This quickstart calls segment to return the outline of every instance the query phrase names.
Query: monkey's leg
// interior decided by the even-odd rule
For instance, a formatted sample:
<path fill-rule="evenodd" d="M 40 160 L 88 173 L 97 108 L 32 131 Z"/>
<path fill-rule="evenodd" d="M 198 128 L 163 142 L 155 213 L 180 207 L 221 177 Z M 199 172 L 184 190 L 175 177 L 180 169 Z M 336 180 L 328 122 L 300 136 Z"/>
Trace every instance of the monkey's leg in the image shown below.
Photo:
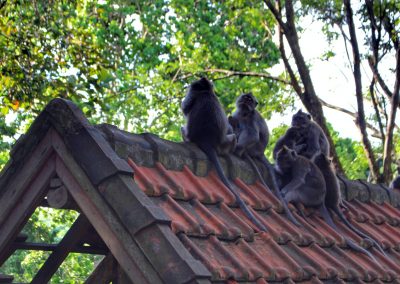
<path fill-rule="evenodd" d="M 222 142 L 218 149 L 219 151 L 222 155 L 226 155 L 234 151 L 236 147 L 237 143 L 236 135 L 232 133 L 231 134 L 227 134 L 225 138 Z"/>
<path fill-rule="evenodd" d="M 267 169 L 269 172 L 270 177 L 272 181 L 273 186 L 273 190 L 272 190 L 274 194 L 282 204 L 284 211 L 290 221 L 297 226 L 302 226 L 295 218 L 289 208 L 287 203 L 284 199 L 280 191 L 276 181 L 276 178 L 273 167 L 268 162 L 265 157 L 266 156 L 263 156 L 269 165 Z M 253 159 L 246 153 L 246 157 L 249 161 L 257 175 L 259 179 L 265 188 L 269 188 L 266 183 Z"/>
<path fill-rule="evenodd" d="M 181 128 L 181 135 L 183 139 L 184 142 L 190 142 L 187 136 L 187 133 L 186 128 L 187 127 L 183 126 Z"/>
<path fill-rule="evenodd" d="M 237 155 L 241 158 L 246 150 L 247 149 L 248 149 L 256 143 L 258 142 L 258 136 L 256 132 L 255 131 L 243 130 L 238 137 L 237 142 L 235 153 Z"/>

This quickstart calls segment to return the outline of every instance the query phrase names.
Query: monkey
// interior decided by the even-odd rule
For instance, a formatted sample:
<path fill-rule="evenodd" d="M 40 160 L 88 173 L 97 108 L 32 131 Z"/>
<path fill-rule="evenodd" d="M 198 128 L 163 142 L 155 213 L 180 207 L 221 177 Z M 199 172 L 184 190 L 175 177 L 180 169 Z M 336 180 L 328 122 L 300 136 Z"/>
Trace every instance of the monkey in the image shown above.
<path fill-rule="evenodd" d="M 267 231 L 267 228 L 261 223 L 247 206 L 237 191 L 226 177 L 218 159 L 217 153 L 225 153 L 233 150 L 236 142 L 236 137 L 234 133 L 227 134 L 232 131 L 226 115 L 214 91 L 212 83 L 208 79 L 203 77 L 191 84 L 181 106 L 184 115 L 187 121 L 186 126 L 182 127 L 181 130 L 184 140 L 194 143 L 204 152 L 215 168 L 219 177 L 224 184 L 232 193 L 235 197 L 236 201 L 241 209 L 252 222 L 262 231 Z"/>
<path fill-rule="evenodd" d="M 376 241 L 366 234 L 362 232 L 356 228 L 349 222 L 340 209 L 341 205 L 343 201 L 341 195 L 340 187 L 336 172 L 332 165 L 332 162 L 325 154 L 321 153 L 315 157 L 314 162 L 319 169 L 323 175 L 325 181 L 326 187 L 326 193 L 324 202 L 327 209 L 329 209 L 336 213 L 336 214 L 347 227 L 361 237 L 366 239 L 370 241 L 382 254 L 386 256 L 386 255 L 382 248 Z"/>
<path fill-rule="evenodd" d="M 297 153 L 311 160 L 312 160 L 320 153 L 324 153 L 327 157 L 329 154 L 329 144 L 328 140 L 320 126 L 312 120 L 310 115 L 300 110 L 296 113 L 292 117 L 291 127 L 287 131 L 284 136 L 279 139 L 274 148 L 273 153 L 274 159 L 278 151 L 285 145 L 292 149 L 296 150 Z"/>
<path fill-rule="evenodd" d="M 274 193 L 281 202 L 285 212 L 289 220 L 296 225 L 300 227 L 300 224 L 294 217 L 288 207 L 279 190 L 276 180 L 274 169 L 265 156 L 264 152 L 267 146 L 269 138 L 269 131 L 266 123 L 262 116 L 256 109 L 258 102 L 251 92 L 247 93 L 241 94 L 236 101 L 236 110 L 234 114 L 228 118 L 230 124 L 237 138 L 236 153 L 239 157 L 245 156 L 249 161 L 251 165 L 264 187 L 268 188 L 258 168 L 253 159 L 260 161 L 267 169 L 272 182 L 272 189 Z"/>
<path fill-rule="evenodd" d="M 395 178 L 393 180 L 390 185 L 390 189 L 396 189 L 400 190 L 400 166 L 397 167 L 398 176 Z"/>
<path fill-rule="evenodd" d="M 391 183 L 390 188 L 392 189 L 396 189 L 400 190 L 400 175 L 396 177 Z"/>
<path fill-rule="evenodd" d="M 298 153 L 303 152 L 306 147 L 304 136 L 303 138 L 298 128 L 291 127 L 289 128 L 288 128 L 284 135 L 281 136 L 277 141 L 274 147 L 273 152 L 273 157 L 276 161 L 276 157 L 279 150 L 283 148 L 283 146 L 287 146 L 288 148 L 293 149 Z"/>
<path fill-rule="evenodd" d="M 277 153 L 276 164 L 276 168 L 283 178 L 284 185 L 281 191 L 284 198 L 287 202 L 298 203 L 302 203 L 304 206 L 317 208 L 327 224 L 333 229 L 341 234 L 348 246 L 353 250 L 367 255 L 379 265 L 377 261 L 371 253 L 365 249 L 359 246 L 351 240 L 343 236 L 343 235 L 333 221 L 331 216 L 325 204 L 325 199 L 327 192 L 326 182 L 323 174 L 319 168 L 311 161 L 303 156 L 298 154 L 295 150 L 291 149 L 284 145 Z"/>

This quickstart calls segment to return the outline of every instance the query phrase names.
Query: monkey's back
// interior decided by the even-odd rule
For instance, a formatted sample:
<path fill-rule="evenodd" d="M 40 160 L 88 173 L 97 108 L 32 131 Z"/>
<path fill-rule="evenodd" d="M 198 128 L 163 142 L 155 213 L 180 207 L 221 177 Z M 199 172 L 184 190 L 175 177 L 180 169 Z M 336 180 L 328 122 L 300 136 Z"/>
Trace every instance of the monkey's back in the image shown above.
<path fill-rule="evenodd" d="M 195 143 L 209 143 L 215 147 L 221 144 L 227 132 L 228 121 L 224 111 L 221 106 L 218 100 L 215 96 L 210 96 L 200 96 L 196 98 L 196 103 L 193 107 L 188 116 L 187 131 L 188 131 L 187 135 L 190 140 Z"/>
<path fill-rule="evenodd" d="M 333 208 L 338 207 L 341 199 L 340 192 L 340 186 L 334 171 L 331 167 L 331 164 L 323 154 L 319 154 L 319 155 L 315 157 L 314 163 L 320 170 L 324 177 L 325 182 L 326 186 L 325 205 L 329 208 Z"/>
<path fill-rule="evenodd" d="M 306 165 L 310 167 L 310 170 L 307 174 L 305 178 L 305 190 L 309 200 L 309 204 L 304 204 L 310 206 L 319 206 L 324 202 L 326 194 L 326 185 L 323 174 L 317 166 L 306 158 L 299 155 L 297 166 L 299 167 L 303 167 Z"/>
<path fill-rule="evenodd" d="M 399 189 L 400 191 L 400 176 L 397 176 L 392 182 L 390 186 L 392 189 Z"/>

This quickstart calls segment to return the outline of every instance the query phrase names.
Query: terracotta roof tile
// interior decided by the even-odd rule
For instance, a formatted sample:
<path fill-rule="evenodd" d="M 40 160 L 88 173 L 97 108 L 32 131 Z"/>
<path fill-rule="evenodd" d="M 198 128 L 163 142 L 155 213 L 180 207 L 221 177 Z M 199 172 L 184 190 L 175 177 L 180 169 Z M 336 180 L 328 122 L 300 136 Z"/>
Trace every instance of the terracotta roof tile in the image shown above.
<path fill-rule="evenodd" d="M 191 144 L 167 141 L 150 134 L 137 135 L 124 132 L 110 126 L 96 126 L 103 131 L 108 142 L 118 155 L 127 161 L 134 173 L 134 180 L 138 187 L 156 207 L 161 209 L 171 221 L 170 228 L 193 257 L 203 263 L 212 275 L 211 281 L 215 283 L 388 283 L 398 283 L 400 271 L 400 195 L 381 186 L 359 181 L 351 181 L 341 178 L 342 191 L 347 209 L 343 213 L 353 225 L 369 235 L 383 247 L 387 256 L 378 251 L 371 242 L 364 240 L 350 230 L 335 216 L 334 221 L 343 235 L 370 251 L 380 265 L 365 255 L 354 251 L 348 248 L 342 235 L 328 226 L 314 209 L 305 208 L 306 221 L 292 206 L 288 206 L 303 227 L 296 227 L 285 217 L 281 205 L 269 189 L 264 188 L 257 180 L 249 165 L 244 161 L 232 156 L 221 158 L 224 170 L 253 212 L 267 228 L 269 232 L 260 232 L 245 216 L 235 203 L 234 197 L 218 178 L 204 154 Z"/>
<path fill-rule="evenodd" d="M 172 221 L 172 229 L 193 256 L 203 262 L 210 271 L 215 282 L 231 279 L 229 283 L 250 282 L 265 283 L 286 281 L 284 283 L 330 283 L 354 282 L 392 282 L 400 275 L 400 254 L 399 211 L 387 203 L 379 204 L 372 202 L 365 203 L 355 200 L 346 203 L 348 210 L 345 214 L 352 224 L 366 233 L 383 245 L 390 259 L 384 256 L 361 238 L 350 230 L 335 216 L 335 222 L 344 235 L 368 249 L 383 267 L 378 267 L 376 263 L 368 257 L 347 248 L 343 237 L 326 224 L 313 209 L 306 209 L 307 222 L 295 212 L 293 213 L 304 227 L 299 228 L 290 223 L 283 214 L 281 206 L 273 194 L 258 183 L 249 184 L 238 178 L 234 178 L 234 183 L 243 198 L 268 229 L 268 232 L 258 232 L 254 226 L 235 205 L 233 197 L 219 180 L 213 170 L 205 176 L 197 176 L 185 165 L 181 171 L 168 170 L 159 162 L 155 162 L 153 167 L 140 166 L 130 159 L 129 163 L 135 172 L 135 179 L 141 190 L 151 197 L 155 204 L 161 207 Z"/>

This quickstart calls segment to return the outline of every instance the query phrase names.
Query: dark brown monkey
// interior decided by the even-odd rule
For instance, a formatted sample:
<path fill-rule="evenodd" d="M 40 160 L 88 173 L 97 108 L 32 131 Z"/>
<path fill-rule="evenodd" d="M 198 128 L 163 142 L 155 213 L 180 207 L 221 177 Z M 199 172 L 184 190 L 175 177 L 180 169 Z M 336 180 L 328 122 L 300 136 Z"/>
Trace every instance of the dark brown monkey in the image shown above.
<path fill-rule="evenodd" d="M 297 153 L 309 159 L 313 160 L 319 153 L 324 153 L 327 157 L 329 154 L 329 143 L 324 133 L 318 124 L 312 121 L 310 115 L 299 110 L 296 114 L 293 115 L 292 120 L 291 127 L 288 129 L 286 134 L 280 138 L 275 146 L 273 153 L 274 157 L 276 157 L 276 153 L 285 145 L 292 149 L 296 150 Z"/>
<path fill-rule="evenodd" d="M 294 217 L 288 207 L 280 192 L 277 184 L 274 170 L 272 166 L 266 158 L 264 152 L 267 146 L 269 138 L 269 131 L 266 123 L 264 119 L 256 109 L 258 102 L 252 93 L 246 93 L 239 96 L 236 102 L 236 106 L 237 108 L 233 116 L 229 117 L 229 121 L 237 138 L 236 153 L 240 157 L 244 156 L 249 160 L 259 179 L 266 188 L 267 186 L 256 164 L 254 163 L 253 159 L 260 161 L 267 169 L 272 182 L 272 189 L 274 193 L 282 203 L 285 212 L 289 220 L 298 226 L 300 226 L 299 222 Z"/>
<path fill-rule="evenodd" d="M 236 136 L 233 134 L 228 134 L 231 130 L 228 120 L 214 92 L 212 83 L 204 77 L 199 80 L 194 82 L 190 86 L 187 94 L 182 103 L 182 110 L 187 120 L 186 126 L 181 129 L 184 140 L 195 143 L 207 156 L 215 167 L 218 174 L 223 183 L 225 184 L 235 197 L 237 203 L 251 221 L 262 231 L 267 231 L 267 228 L 257 219 L 244 202 L 237 191 L 226 177 L 221 166 L 217 156 L 217 152 L 224 152 L 233 148 L 236 142 Z"/>
<path fill-rule="evenodd" d="M 281 150 L 277 153 L 277 169 L 282 176 L 284 182 L 284 186 L 281 190 L 286 202 L 301 203 L 305 206 L 314 207 L 318 209 L 327 224 L 337 232 L 341 232 L 340 231 L 333 221 L 325 203 L 327 189 L 324 176 L 320 169 L 312 162 L 308 159 L 296 153 L 296 151 L 283 146 Z M 377 263 L 376 260 L 370 252 L 359 246 L 351 240 L 342 235 L 347 245 L 354 250 L 366 254 Z M 337 201 L 329 201 L 330 205 L 333 206 L 338 207 Z M 338 196 L 337 194 L 331 192 L 329 196 Z"/>
<path fill-rule="evenodd" d="M 337 215 L 347 227 L 361 237 L 366 239 L 370 241 L 376 248 L 382 252 L 382 254 L 386 255 L 382 248 L 376 241 L 366 234 L 362 232 L 356 228 L 349 222 L 340 209 L 340 205 L 342 201 L 339 182 L 336 175 L 335 169 L 333 168 L 331 160 L 325 155 L 321 153 L 315 157 L 314 161 L 315 165 L 319 168 L 322 173 L 323 174 L 326 186 L 325 205 L 328 209 L 330 209 L 337 214 Z"/>

